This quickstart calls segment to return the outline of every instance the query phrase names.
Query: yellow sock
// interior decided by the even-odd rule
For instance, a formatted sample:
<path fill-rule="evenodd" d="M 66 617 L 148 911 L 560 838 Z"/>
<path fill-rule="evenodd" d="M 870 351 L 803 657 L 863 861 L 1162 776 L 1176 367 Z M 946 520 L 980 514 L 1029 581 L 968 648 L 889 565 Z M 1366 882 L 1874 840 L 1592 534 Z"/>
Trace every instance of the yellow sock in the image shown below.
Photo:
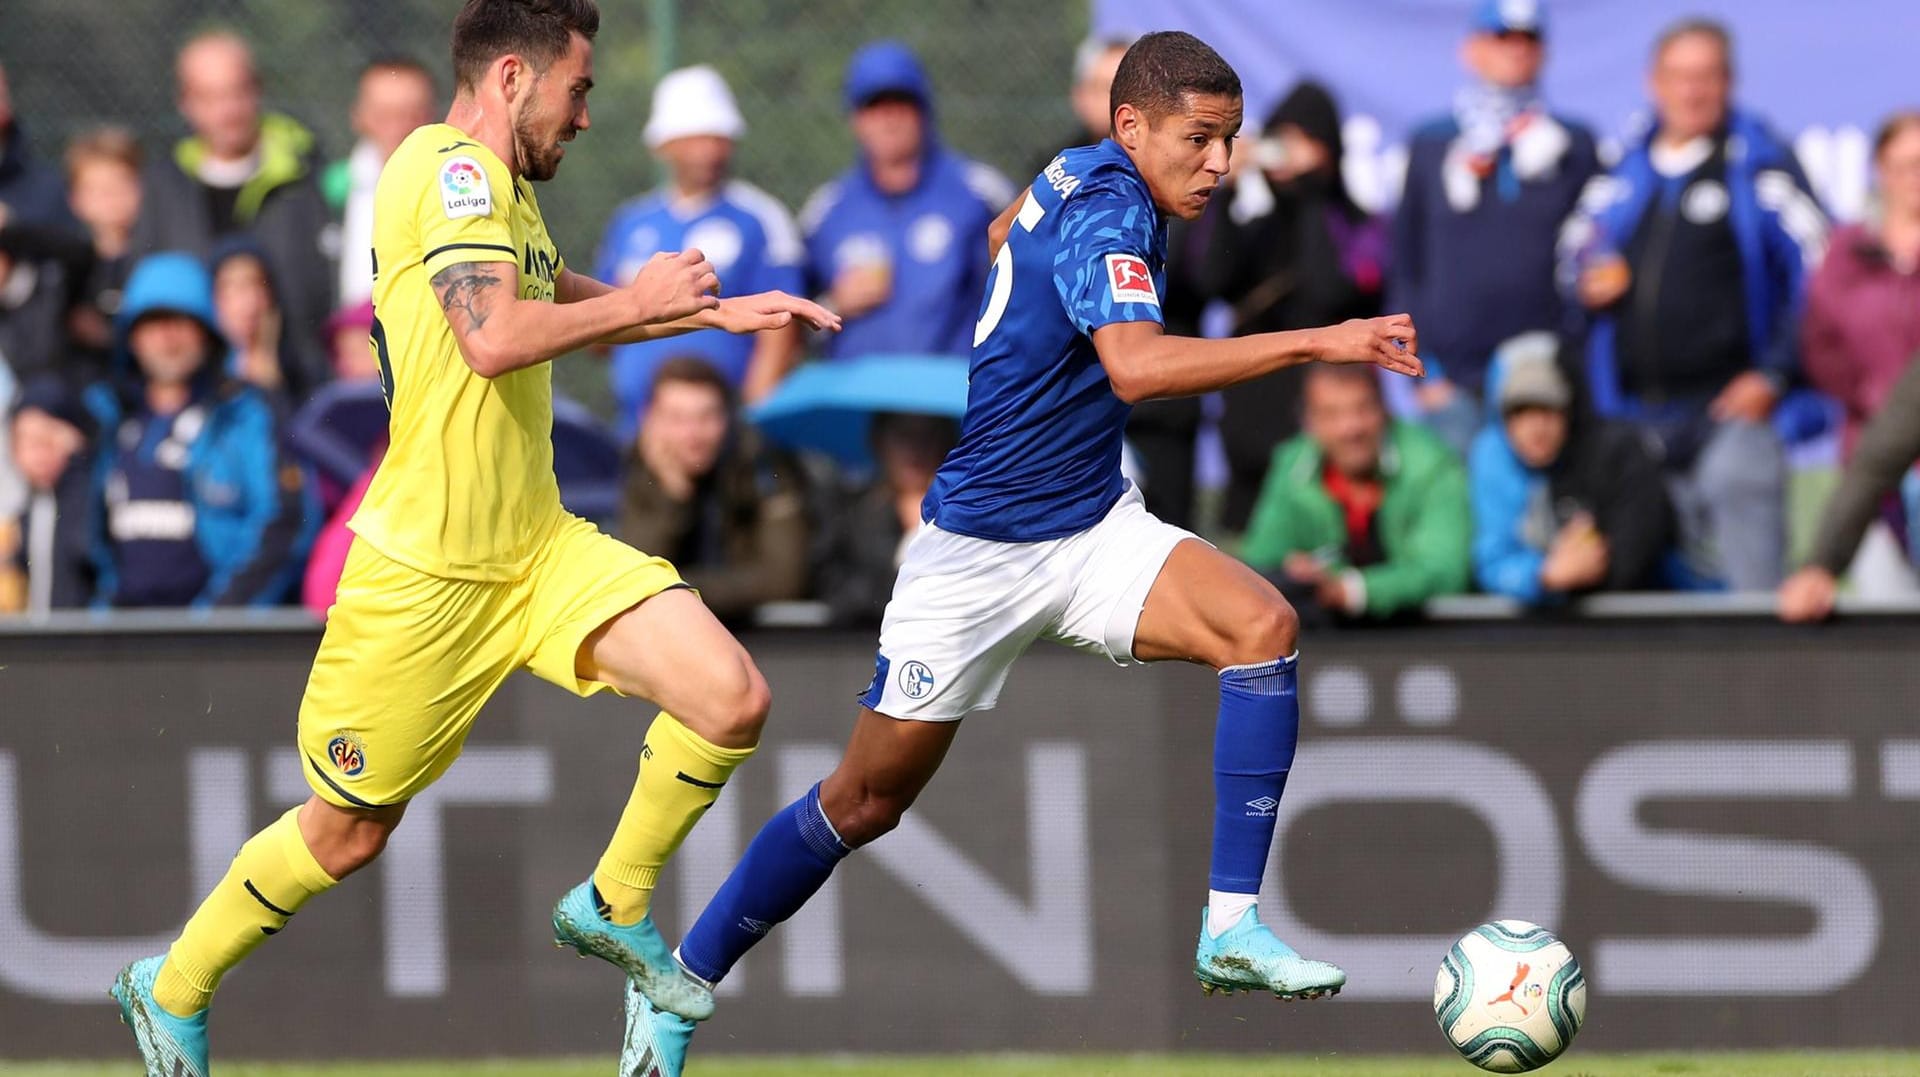
<path fill-rule="evenodd" d="M 242 845 L 227 874 L 191 917 L 170 950 L 154 981 L 154 999 L 176 1016 L 190 1016 L 206 1007 L 222 976 L 238 964 L 265 939 L 282 929 L 292 915 L 311 897 L 337 884 L 316 861 L 299 830 L 297 806 Z"/>
<path fill-rule="evenodd" d="M 650 727 L 643 748 L 635 787 L 611 840 L 595 871 L 594 882 L 614 924 L 629 925 L 638 922 L 649 910 L 659 870 L 714 801 L 731 773 L 754 752 L 754 748 L 725 748 L 709 743 L 663 710 Z"/>

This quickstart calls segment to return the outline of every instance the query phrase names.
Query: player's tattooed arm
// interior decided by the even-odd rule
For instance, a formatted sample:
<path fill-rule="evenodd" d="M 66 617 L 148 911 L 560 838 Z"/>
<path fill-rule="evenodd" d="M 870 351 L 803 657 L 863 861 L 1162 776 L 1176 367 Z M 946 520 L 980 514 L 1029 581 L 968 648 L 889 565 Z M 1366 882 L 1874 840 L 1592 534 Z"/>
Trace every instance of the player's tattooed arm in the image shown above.
<path fill-rule="evenodd" d="M 474 332 L 481 329 L 492 314 L 498 286 L 502 281 L 501 263 L 483 263 L 465 262 L 448 266 L 433 277 L 430 283 L 448 319 L 464 332 Z"/>

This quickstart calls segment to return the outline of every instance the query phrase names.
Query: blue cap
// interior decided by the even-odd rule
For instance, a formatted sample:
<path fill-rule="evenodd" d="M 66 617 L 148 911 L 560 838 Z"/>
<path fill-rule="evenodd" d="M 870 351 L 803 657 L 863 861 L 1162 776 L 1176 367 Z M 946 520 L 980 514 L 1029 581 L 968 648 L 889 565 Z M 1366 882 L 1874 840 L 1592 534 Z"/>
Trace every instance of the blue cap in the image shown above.
<path fill-rule="evenodd" d="M 1486 33 L 1526 33 L 1545 38 L 1546 14 L 1542 0 L 1481 0 L 1475 8 L 1471 24 L 1472 31 Z"/>
<path fill-rule="evenodd" d="M 846 70 L 845 100 L 848 111 L 858 109 L 876 97 L 887 94 L 897 94 L 912 98 L 924 112 L 931 109 L 931 88 L 925 71 L 914 52 L 904 43 L 893 40 L 882 40 L 865 45 L 853 55 Z"/>

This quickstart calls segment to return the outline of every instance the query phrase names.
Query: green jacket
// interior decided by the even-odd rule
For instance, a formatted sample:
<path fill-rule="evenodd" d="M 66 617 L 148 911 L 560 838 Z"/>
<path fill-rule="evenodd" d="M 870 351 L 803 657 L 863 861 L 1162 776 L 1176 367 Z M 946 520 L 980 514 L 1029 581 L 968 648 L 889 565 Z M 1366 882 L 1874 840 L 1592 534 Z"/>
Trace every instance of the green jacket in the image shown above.
<path fill-rule="evenodd" d="M 1387 560 L 1359 571 L 1365 587 L 1365 611 L 1369 617 L 1384 617 L 1437 596 L 1465 592 L 1469 585 L 1471 521 L 1465 469 L 1459 459 L 1436 436 L 1415 424 L 1390 422 L 1381 461 L 1384 495 L 1376 517 L 1377 539 Z M 1346 568 L 1344 513 L 1328 494 L 1322 481 L 1323 456 L 1318 445 L 1303 434 L 1278 446 L 1240 552 L 1249 565 L 1263 572 L 1278 572 L 1289 553 L 1313 553 L 1334 568 Z"/>

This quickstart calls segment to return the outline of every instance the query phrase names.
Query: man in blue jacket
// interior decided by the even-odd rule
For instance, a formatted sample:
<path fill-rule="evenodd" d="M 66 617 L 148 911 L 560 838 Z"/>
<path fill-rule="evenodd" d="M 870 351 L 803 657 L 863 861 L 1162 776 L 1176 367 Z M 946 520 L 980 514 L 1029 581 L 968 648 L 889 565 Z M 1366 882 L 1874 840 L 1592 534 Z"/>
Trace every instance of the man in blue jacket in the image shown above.
<path fill-rule="evenodd" d="M 284 598 L 298 575 L 315 514 L 310 512 L 301 471 L 283 459 L 274 408 L 257 390 L 225 375 L 228 346 L 214 322 L 210 276 L 191 255 L 171 252 L 149 256 L 133 269 L 117 324 L 116 377 L 89 390 L 86 401 L 102 432 L 95 473 L 100 524 L 96 540 L 99 606 L 160 607 L 273 604 Z"/>
<path fill-rule="evenodd" d="M 701 64 L 667 73 L 655 87 L 652 112 L 644 131 L 645 142 L 666 171 L 666 180 L 656 190 L 620 205 L 609 222 L 596 260 L 598 280 L 627 285 L 655 253 L 697 249 L 708 258 L 732 295 L 770 291 L 801 292 L 803 250 L 799 231 L 785 206 L 760 188 L 731 177 L 734 148 L 747 127 L 728 85 L 714 68 Z M 610 373 L 619 440 L 629 444 L 651 396 L 655 373 L 668 360 L 692 356 L 720 370 L 737 397 L 750 405 L 766 395 L 798 358 L 803 346 L 801 327 L 797 322 L 781 330 L 742 336 L 712 329 L 614 347 Z"/>
<path fill-rule="evenodd" d="M 1733 57 L 1729 34 L 1717 23 L 1689 19 L 1659 37 L 1650 80 L 1657 120 L 1612 172 L 1591 182 L 1560 238 L 1560 285 L 1592 313 L 1587 368 L 1595 411 L 1641 425 L 1661 447 L 1691 565 L 1737 590 L 1772 590 L 1781 580 L 1784 552 L 1784 454 L 1770 423 L 1774 408 L 1797 370 L 1796 327 L 1806 276 L 1823 254 L 1826 221 L 1790 148 L 1756 118 L 1729 107 Z"/>
<path fill-rule="evenodd" d="M 1473 80 L 1457 92 L 1450 113 L 1419 128 L 1411 138 L 1404 192 L 1393 222 L 1388 308 L 1408 311 L 1420 327 L 1429 375 L 1412 391 L 1424 420 L 1462 454 L 1479 424 L 1486 369 L 1500 342 L 1528 331 L 1561 331 L 1566 308 L 1554 285 L 1554 245 L 1561 226 L 1599 166 L 1594 137 L 1587 127 L 1547 109 L 1538 84 L 1546 53 L 1546 14 L 1538 0 L 1484 0 L 1477 8 L 1460 55 Z"/>
<path fill-rule="evenodd" d="M 943 147 L 935 132 L 930 83 L 915 54 L 900 42 L 882 41 L 863 46 L 850 60 L 844 93 L 861 159 L 843 175 L 814 192 L 802 212 L 809 279 L 825 304 L 844 317 L 844 330 L 824 343 L 828 358 L 849 358 L 879 353 L 968 355 L 989 266 L 985 241 L 988 225 L 1012 202 L 1016 190 L 995 170 Z"/>

